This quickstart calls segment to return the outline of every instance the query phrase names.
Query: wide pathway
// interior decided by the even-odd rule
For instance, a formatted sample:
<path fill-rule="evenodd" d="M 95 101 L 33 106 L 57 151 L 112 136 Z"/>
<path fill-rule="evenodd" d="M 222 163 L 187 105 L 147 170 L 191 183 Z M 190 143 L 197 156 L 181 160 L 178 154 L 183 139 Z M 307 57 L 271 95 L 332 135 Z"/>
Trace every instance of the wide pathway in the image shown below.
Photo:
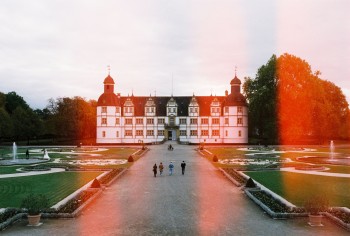
<path fill-rule="evenodd" d="M 0 234 L 7 235 L 96 235 L 100 236 L 109 235 L 348 235 L 350 234 L 327 220 L 324 227 L 310 227 L 307 223 L 307 218 L 284 220 L 274 220 L 267 216 L 263 211 L 244 195 L 242 191 L 230 182 L 215 168 L 205 159 L 199 156 L 195 150 L 195 146 L 177 145 L 173 143 L 174 151 L 167 151 L 167 143 L 163 145 L 151 146 L 151 150 L 139 160 L 114 184 L 110 187 L 91 205 L 86 209 L 80 217 L 73 219 L 43 219 L 44 224 L 39 227 L 27 227 L 24 219 Z M 153 178 L 152 167 L 155 163 L 163 162 L 167 166 L 171 160 L 175 163 L 175 172 L 174 176 L 169 176 L 167 167 L 164 176 Z M 180 163 L 184 159 L 187 164 L 185 176 L 181 175 Z"/>

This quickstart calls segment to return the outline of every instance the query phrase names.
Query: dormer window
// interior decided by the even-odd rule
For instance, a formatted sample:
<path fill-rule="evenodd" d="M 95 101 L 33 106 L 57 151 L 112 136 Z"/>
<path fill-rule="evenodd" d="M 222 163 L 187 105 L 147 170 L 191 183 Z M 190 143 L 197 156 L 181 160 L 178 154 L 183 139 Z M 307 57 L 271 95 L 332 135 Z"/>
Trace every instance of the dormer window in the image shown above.
<path fill-rule="evenodd" d="M 221 114 L 221 110 L 220 103 L 217 98 L 214 98 L 214 99 L 211 104 L 211 116 L 220 116 Z"/>
<path fill-rule="evenodd" d="M 167 116 L 177 116 L 178 106 L 174 98 L 172 97 L 171 97 L 167 104 Z"/>
<path fill-rule="evenodd" d="M 127 98 L 127 99 L 124 104 L 124 116 L 134 116 L 134 105 L 131 99 L 132 98 Z"/>
<path fill-rule="evenodd" d="M 145 115 L 148 116 L 155 116 L 156 109 L 155 104 L 152 98 L 151 97 L 149 98 L 148 99 L 145 105 Z"/>
<path fill-rule="evenodd" d="M 193 96 L 189 105 L 189 116 L 199 116 L 199 105 L 195 96 L 193 94 Z"/>

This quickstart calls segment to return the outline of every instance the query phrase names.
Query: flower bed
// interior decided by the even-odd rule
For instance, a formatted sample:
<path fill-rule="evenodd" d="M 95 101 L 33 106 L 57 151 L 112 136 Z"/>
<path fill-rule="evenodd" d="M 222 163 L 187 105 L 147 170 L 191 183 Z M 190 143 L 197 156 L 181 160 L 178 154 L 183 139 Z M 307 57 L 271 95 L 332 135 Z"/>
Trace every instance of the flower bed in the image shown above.
<path fill-rule="evenodd" d="M 332 208 L 326 212 L 330 213 L 333 216 L 339 219 L 346 224 L 350 224 L 350 211 L 346 211 L 340 208 Z"/>
<path fill-rule="evenodd" d="M 271 210 L 276 213 L 303 213 L 306 211 L 302 208 L 292 208 L 284 204 L 269 194 L 264 191 L 250 191 L 250 193 L 260 201 Z"/>
<path fill-rule="evenodd" d="M 57 211 L 57 213 L 72 213 L 88 200 L 88 199 L 94 195 L 97 191 L 85 191 L 87 190 L 83 191 L 78 195 L 74 198 L 67 202 L 64 206 L 60 207 Z"/>
<path fill-rule="evenodd" d="M 124 170 L 124 168 L 120 168 L 116 169 L 113 169 L 108 173 L 100 178 L 99 181 L 100 183 L 105 185 L 109 183 L 110 183 L 110 181 L 114 179 L 114 178 Z"/>
<path fill-rule="evenodd" d="M 232 168 L 222 168 L 223 172 L 224 171 L 231 177 L 235 180 L 242 185 L 244 185 L 246 183 L 247 179 L 245 178 L 234 169 Z"/>
<path fill-rule="evenodd" d="M 61 218 L 59 217 L 67 218 L 74 217 L 78 215 L 82 208 L 90 202 L 97 197 L 102 190 L 98 189 L 89 188 L 82 191 L 76 196 L 70 200 L 65 204 L 61 206 L 57 209 L 51 208 L 43 210 L 42 216 L 49 218 Z M 26 213 L 20 209 L 14 208 L 7 208 L 4 212 L 0 213 L 0 230 L 4 229 L 18 219 L 22 218 Z M 118 175 L 122 173 L 125 168 L 120 168 L 116 169 L 113 169 L 99 179 L 101 184 L 110 184 Z"/>

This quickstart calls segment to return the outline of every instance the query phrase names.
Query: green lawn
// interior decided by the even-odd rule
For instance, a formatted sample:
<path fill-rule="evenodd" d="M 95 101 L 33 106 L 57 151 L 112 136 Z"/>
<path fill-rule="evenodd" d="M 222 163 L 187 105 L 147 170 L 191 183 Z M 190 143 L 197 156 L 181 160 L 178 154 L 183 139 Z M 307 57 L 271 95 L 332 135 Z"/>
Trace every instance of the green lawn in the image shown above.
<path fill-rule="evenodd" d="M 22 173 L 15 170 L 23 167 L 25 166 L 1 166 L 0 169 L 0 175 L 3 174 Z"/>
<path fill-rule="evenodd" d="M 326 196 L 329 200 L 331 206 L 341 206 L 350 207 L 350 178 L 346 178 L 322 176 L 276 171 L 265 171 L 261 172 L 244 172 L 248 175 L 274 192 L 280 195 L 297 206 L 302 206 L 307 198 L 314 195 Z"/>
<path fill-rule="evenodd" d="M 49 199 L 50 206 L 55 204 L 76 190 L 84 185 L 88 182 L 102 173 L 103 172 L 61 172 L 59 173 L 47 174 L 41 175 L 21 177 L 8 178 L 0 179 L 0 208 L 9 207 L 19 207 L 21 203 L 22 199 L 30 193 L 41 193 L 46 195 Z"/>

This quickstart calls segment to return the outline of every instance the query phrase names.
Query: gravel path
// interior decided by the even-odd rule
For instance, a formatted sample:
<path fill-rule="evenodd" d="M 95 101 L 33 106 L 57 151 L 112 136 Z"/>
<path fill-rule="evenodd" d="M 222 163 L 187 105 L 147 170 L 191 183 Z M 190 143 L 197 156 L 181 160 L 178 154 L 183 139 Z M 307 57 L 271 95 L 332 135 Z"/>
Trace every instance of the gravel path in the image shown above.
<path fill-rule="evenodd" d="M 195 150 L 195 146 L 171 144 L 174 146 L 174 151 L 167 151 L 167 144 L 151 146 L 151 150 L 139 160 L 114 184 L 104 191 L 100 198 L 87 208 L 80 217 L 73 219 L 43 219 L 44 224 L 39 227 L 27 227 L 24 219 L 0 233 L 4 235 L 96 235 L 100 236 L 109 235 L 304 235 L 348 235 L 350 234 L 327 220 L 324 227 L 310 227 L 305 218 L 286 220 L 274 220 L 267 216 L 263 211 L 244 195 L 242 191 L 230 182 L 215 168 L 205 159 L 199 156 Z M 152 166 L 161 161 L 166 165 L 164 176 L 153 178 Z M 174 176 L 169 176 L 167 166 L 171 160 L 175 165 L 175 172 Z M 185 175 L 181 175 L 180 163 L 185 160 L 187 164 Z"/>

